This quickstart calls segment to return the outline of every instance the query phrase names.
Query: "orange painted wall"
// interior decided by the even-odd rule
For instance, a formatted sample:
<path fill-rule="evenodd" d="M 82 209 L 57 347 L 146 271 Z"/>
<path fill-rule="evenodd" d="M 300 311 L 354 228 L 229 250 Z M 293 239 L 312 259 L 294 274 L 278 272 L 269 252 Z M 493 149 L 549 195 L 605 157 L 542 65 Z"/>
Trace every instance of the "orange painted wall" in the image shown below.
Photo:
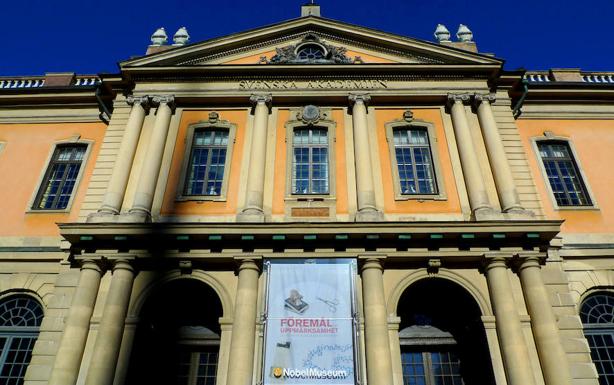
<path fill-rule="evenodd" d="M 76 221 L 96 160 L 107 127 L 102 123 L 59 123 L 55 124 L 8 124 L 0 125 L 0 140 L 7 143 L 0 155 L 0 199 L 2 206 L 2 220 L 0 220 L 0 236 L 59 236 L 59 230 L 56 223 Z M 31 208 L 27 206 L 38 189 L 39 179 L 47 167 L 47 161 L 56 141 L 68 139 L 79 134 L 81 139 L 94 141 L 86 164 L 82 178 L 76 189 L 76 194 L 69 213 L 26 212 Z"/>
<path fill-rule="evenodd" d="M 614 161 L 614 121 L 610 120 L 538 120 L 522 119 L 517 121 L 524 148 L 528 155 L 528 161 L 540 195 L 545 215 L 549 219 L 565 219 L 561 231 L 571 233 L 614 233 L 614 201 L 611 197 L 614 184 L 614 174 L 611 169 Z M 599 210 L 555 210 L 552 201 L 552 196 L 547 188 L 544 176 L 539 167 L 539 160 L 531 143 L 531 138 L 543 136 L 544 131 L 551 131 L 554 135 L 569 138 L 575 148 L 578 159 L 576 159 L 583 170 L 586 178 L 585 182 L 590 186 Z"/>
<path fill-rule="evenodd" d="M 280 109 L 277 118 L 275 158 L 275 173 L 274 182 L 272 214 L 284 214 L 285 204 L 287 161 L 287 147 L 291 142 L 286 138 L 286 129 L 285 124 L 290 118 L 290 111 L 286 109 Z M 335 158 L 336 198 L 337 214 L 348 214 L 348 208 L 347 176 L 346 167 L 344 124 L 344 113 L 342 109 L 333 109 L 332 114 L 332 120 L 336 122 L 335 133 Z"/>
<path fill-rule="evenodd" d="M 188 126 L 199 121 L 207 121 L 209 114 L 212 110 L 202 110 L 194 111 L 184 110 L 181 119 L 176 144 L 173 154 L 170 172 L 161 211 L 161 215 L 235 215 L 237 210 L 237 200 L 246 124 L 249 111 L 245 108 L 235 110 L 216 110 L 219 114 L 220 119 L 229 121 L 237 126 L 235 141 L 233 146 L 226 201 L 176 201 L 177 192 L 179 188 L 180 178 L 184 160 Z"/>
<path fill-rule="evenodd" d="M 461 213 L 461 208 L 453 173 L 440 111 L 439 109 L 412 109 L 415 119 L 422 120 L 434 124 L 437 141 L 433 146 L 437 146 L 447 199 L 442 201 L 426 200 L 409 200 L 399 201 L 395 200 L 393 173 L 389 147 L 386 136 L 385 124 L 401 118 L 404 109 L 376 109 L 375 112 L 382 178 L 384 191 L 384 209 L 386 213 L 400 214 L 407 213 L 420 214 L 429 213 Z"/>

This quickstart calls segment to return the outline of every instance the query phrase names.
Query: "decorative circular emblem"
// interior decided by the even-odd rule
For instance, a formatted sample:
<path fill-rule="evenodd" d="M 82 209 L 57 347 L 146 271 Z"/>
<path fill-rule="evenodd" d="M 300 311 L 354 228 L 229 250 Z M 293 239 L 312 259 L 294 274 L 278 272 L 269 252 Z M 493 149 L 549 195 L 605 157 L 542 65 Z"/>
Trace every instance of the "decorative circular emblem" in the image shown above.
<path fill-rule="evenodd" d="M 278 367 L 274 367 L 276 368 L 273 368 L 273 373 L 274 377 L 279 378 L 282 376 L 283 372 L 282 368 Z"/>
<path fill-rule="evenodd" d="M 314 105 L 308 105 L 304 107 L 302 114 L 302 120 L 308 123 L 313 123 L 317 121 L 320 117 L 320 111 L 318 107 Z"/>

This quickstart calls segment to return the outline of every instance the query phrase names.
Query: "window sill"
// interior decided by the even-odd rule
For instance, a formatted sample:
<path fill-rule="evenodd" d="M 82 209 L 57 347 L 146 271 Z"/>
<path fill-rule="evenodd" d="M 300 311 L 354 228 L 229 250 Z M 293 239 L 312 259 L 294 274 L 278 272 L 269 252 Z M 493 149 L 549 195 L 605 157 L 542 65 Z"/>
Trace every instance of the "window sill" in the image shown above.
<path fill-rule="evenodd" d="M 70 213 L 71 209 L 67 208 L 68 209 L 30 209 L 26 210 L 25 214 L 66 214 Z"/>
<path fill-rule="evenodd" d="M 396 194 L 395 196 L 395 200 L 398 201 L 446 201 L 448 197 L 444 194 L 434 195 L 418 195 L 420 194 L 412 195 L 402 195 Z"/>
<path fill-rule="evenodd" d="M 595 205 L 591 206 L 554 206 L 553 210 L 558 211 L 600 211 L 599 207 Z"/>
<path fill-rule="evenodd" d="M 176 197 L 175 202 L 208 202 L 226 202 L 228 197 L 224 196 L 178 196 L 180 197 Z"/>
<path fill-rule="evenodd" d="M 308 203 L 317 202 L 336 201 L 336 197 L 329 195 L 317 195 L 287 195 L 283 200 L 290 202 L 301 202 Z"/>

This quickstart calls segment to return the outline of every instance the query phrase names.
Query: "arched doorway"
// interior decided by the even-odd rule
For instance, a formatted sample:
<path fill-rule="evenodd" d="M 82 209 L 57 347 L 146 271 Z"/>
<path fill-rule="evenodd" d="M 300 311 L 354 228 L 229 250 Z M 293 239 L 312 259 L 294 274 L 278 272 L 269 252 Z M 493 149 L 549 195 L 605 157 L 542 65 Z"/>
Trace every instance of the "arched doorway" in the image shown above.
<path fill-rule="evenodd" d="M 429 278 L 418 281 L 406 289 L 399 302 L 397 313 L 401 319 L 400 329 L 401 357 L 404 385 L 486 385 L 495 383 L 484 329 L 481 319 L 481 313 L 477 304 L 470 294 L 459 285 L 448 280 L 436 278 Z"/>
<path fill-rule="evenodd" d="M 214 385 L 216 379 L 220 337 L 219 319 L 222 315 L 222 305 L 215 291 L 206 284 L 194 279 L 179 279 L 163 285 L 148 298 L 142 310 L 136 332 L 126 384 L 130 385 L 151 384 L 186 385 Z"/>

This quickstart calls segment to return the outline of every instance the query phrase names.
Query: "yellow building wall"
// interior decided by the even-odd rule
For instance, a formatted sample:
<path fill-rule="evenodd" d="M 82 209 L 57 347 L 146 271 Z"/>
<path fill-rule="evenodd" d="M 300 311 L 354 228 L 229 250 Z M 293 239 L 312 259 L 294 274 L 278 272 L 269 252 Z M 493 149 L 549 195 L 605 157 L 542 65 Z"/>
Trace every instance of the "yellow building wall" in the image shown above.
<path fill-rule="evenodd" d="M 184 111 L 181 117 L 175 149 L 173 153 L 172 162 L 160 215 L 236 215 L 240 172 L 243 153 L 245 130 L 248 114 L 248 109 L 235 109 L 233 110 L 215 110 L 219 115 L 219 120 L 225 120 L 236 125 L 236 134 L 230 162 L 230 170 L 227 193 L 225 201 L 176 201 L 178 190 L 183 187 L 179 185 L 186 152 L 187 132 L 189 126 L 200 121 L 208 121 L 209 115 L 213 110 Z"/>
<path fill-rule="evenodd" d="M 457 189 L 454 178 L 453 169 L 447 145 L 440 109 L 412 109 L 415 119 L 425 121 L 433 124 L 437 141 L 430 145 L 437 147 L 444 186 L 437 186 L 445 189 L 447 200 L 396 200 L 394 191 L 393 164 L 390 158 L 389 144 L 387 140 L 385 125 L 400 118 L 405 109 L 375 109 L 376 118 L 378 143 L 382 178 L 384 193 L 384 209 L 386 213 L 418 213 L 422 214 L 439 213 L 461 213 L 461 207 Z"/>
<path fill-rule="evenodd" d="M 614 174 L 611 169 L 614 164 L 614 120 L 540 120 L 522 119 L 517 121 L 523 145 L 528 155 L 529 166 L 534 177 L 547 219 L 563 219 L 562 231 L 568 233 L 614 233 L 614 201 L 611 197 L 614 184 Z M 568 138 L 575 149 L 577 157 L 576 161 L 585 174 L 584 182 L 591 188 L 598 209 L 573 209 L 555 210 L 553 203 L 553 198 L 546 185 L 547 181 L 537 162 L 541 162 L 532 145 L 532 138 L 544 138 L 544 131 L 551 131 L 555 136 Z"/>
<path fill-rule="evenodd" d="M 2 219 L 0 223 L 0 236 L 59 236 L 59 230 L 56 223 L 77 221 L 78 213 L 86 191 L 106 129 L 104 123 L 59 123 L 55 124 L 0 124 L 0 141 L 7 143 L 0 155 L 0 200 L 3 204 Z M 73 192 L 74 197 L 69 213 L 50 213 L 42 211 L 29 212 L 32 199 L 38 191 L 40 178 L 47 169 L 47 162 L 56 142 L 69 139 L 78 135 L 81 140 L 89 140 L 93 142 L 89 155 L 86 161 L 81 179 Z"/>

